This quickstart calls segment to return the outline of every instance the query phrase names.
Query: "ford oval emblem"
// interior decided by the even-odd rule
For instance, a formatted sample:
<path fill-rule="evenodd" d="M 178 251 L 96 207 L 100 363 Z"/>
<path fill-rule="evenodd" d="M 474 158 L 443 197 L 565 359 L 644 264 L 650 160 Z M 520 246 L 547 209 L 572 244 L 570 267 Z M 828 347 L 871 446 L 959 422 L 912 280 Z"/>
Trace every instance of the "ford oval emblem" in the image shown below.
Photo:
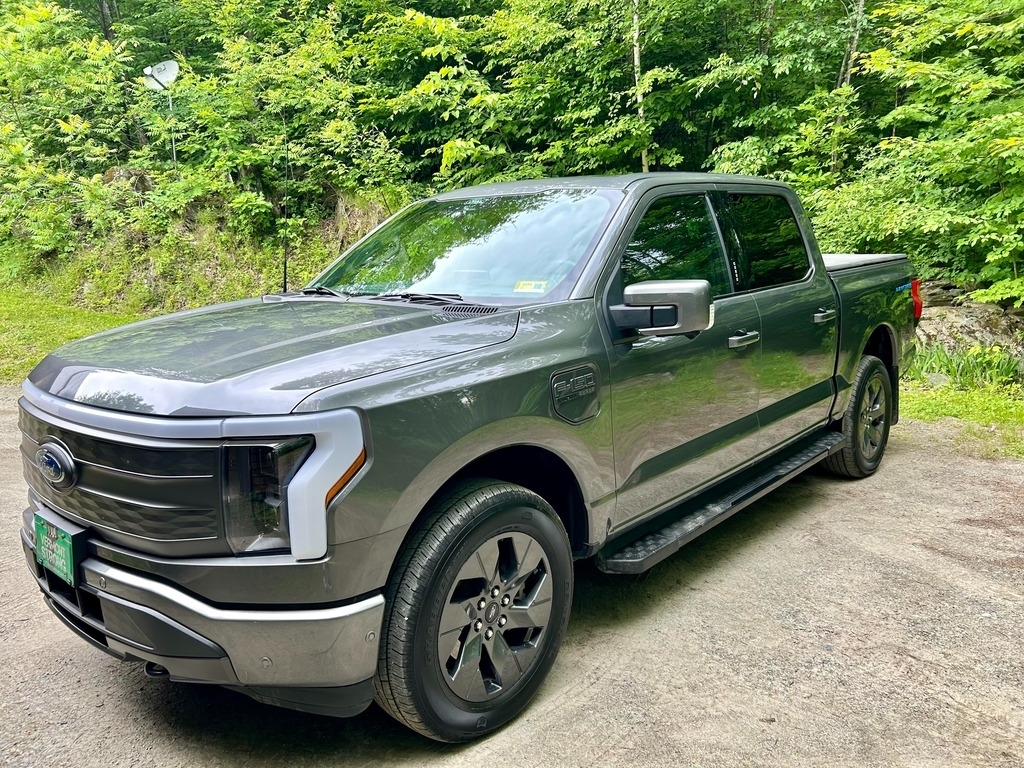
<path fill-rule="evenodd" d="M 35 455 L 35 464 L 43 479 L 55 490 L 64 491 L 72 487 L 76 481 L 75 463 L 68 451 L 61 446 L 54 443 L 45 443 L 38 448 Z"/>

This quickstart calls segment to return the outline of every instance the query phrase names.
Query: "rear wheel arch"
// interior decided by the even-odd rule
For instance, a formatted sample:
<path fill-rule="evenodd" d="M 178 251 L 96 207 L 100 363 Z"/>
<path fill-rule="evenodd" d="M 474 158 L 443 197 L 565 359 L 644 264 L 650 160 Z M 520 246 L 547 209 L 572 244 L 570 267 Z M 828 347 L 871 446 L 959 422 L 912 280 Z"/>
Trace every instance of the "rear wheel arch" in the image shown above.
<path fill-rule="evenodd" d="M 895 332 L 887 325 L 883 324 L 876 327 L 866 342 L 863 349 L 862 354 L 878 358 L 888 371 L 892 393 L 892 413 L 891 422 L 894 426 L 899 420 L 899 393 L 898 384 L 899 374 L 897 345 Z"/>
<path fill-rule="evenodd" d="M 890 372 L 896 367 L 896 345 L 894 331 L 888 325 L 879 325 L 874 330 L 863 347 L 862 354 L 874 356 L 880 360 Z"/>

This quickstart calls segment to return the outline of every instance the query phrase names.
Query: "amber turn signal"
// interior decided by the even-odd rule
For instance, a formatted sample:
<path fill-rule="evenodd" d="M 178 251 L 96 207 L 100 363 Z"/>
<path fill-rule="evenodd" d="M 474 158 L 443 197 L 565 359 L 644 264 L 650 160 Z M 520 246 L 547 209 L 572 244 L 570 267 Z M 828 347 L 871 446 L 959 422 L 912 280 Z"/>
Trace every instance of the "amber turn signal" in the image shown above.
<path fill-rule="evenodd" d="M 365 464 L 367 456 L 365 446 L 359 454 L 353 463 L 329 490 L 326 495 L 325 506 L 329 506 L 351 480 Z"/>

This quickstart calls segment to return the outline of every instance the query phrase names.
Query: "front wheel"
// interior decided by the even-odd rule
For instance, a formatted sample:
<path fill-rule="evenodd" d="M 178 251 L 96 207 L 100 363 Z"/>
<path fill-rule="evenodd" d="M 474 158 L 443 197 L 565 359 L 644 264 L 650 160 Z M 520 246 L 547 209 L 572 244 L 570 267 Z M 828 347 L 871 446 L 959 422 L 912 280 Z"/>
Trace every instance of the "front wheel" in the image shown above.
<path fill-rule="evenodd" d="M 432 513 L 403 549 L 388 589 L 375 687 L 377 702 L 393 717 L 432 739 L 448 742 L 467 741 L 497 729 L 519 714 L 534 696 L 554 662 L 564 636 L 571 605 L 573 580 L 571 552 L 565 530 L 553 509 L 543 498 L 520 486 L 492 481 L 473 481 L 457 487 L 435 505 Z"/>
<path fill-rule="evenodd" d="M 844 449 L 828 457 L 824 462 L 827 469 L 836 474 L 852 478 L 862 478 L 872 474 L 880 464 L 887 444 L 892 415 L 892 385 L 888 370 L 878 357 L 865 355 L 861 360 L 854 378 L 852 395 L 842 422 L 843 434 L 848 437 L 848 444 Z"/>

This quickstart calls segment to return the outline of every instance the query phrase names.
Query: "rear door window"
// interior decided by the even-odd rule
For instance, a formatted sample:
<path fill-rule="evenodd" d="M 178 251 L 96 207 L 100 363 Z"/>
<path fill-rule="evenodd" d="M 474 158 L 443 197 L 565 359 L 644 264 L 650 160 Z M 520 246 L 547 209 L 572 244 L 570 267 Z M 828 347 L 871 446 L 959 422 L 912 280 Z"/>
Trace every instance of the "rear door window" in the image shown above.
<path fill-rule="evenodd" d="M 802 280 L 810 271 L 810 260 L 795 216 L 784 196 L 764 194 L 728 193 L 730 215 L 740 251 L 737 268 L 739 281 L 743 290 L 755 290 Z"/>

